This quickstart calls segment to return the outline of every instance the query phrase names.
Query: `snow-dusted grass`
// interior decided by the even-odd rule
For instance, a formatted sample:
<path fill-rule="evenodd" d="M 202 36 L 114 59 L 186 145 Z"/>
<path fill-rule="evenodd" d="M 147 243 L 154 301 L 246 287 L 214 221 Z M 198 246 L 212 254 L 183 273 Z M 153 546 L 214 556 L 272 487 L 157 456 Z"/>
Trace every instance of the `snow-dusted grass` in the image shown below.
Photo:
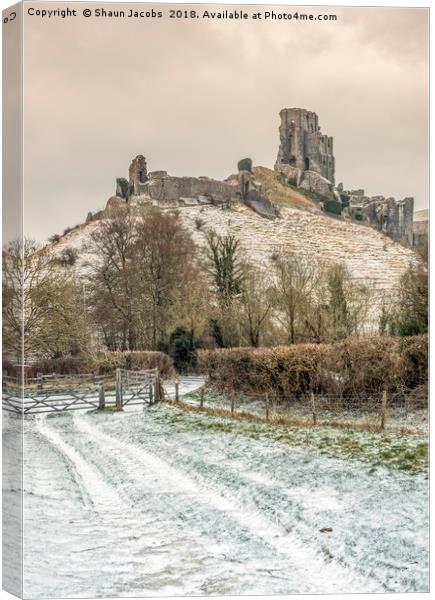
<path fill-rule="evenodd" d="M 365 408 L 358 403 L 354 406 L 349 408 L 344 407 L 333 409 L 322 401 L 321 397 L 316 399 L 317 424 L 326 426 L 345 427 L 357 429 L 366 429 L 374 431 L 380 428 L 381 422 L 381 405 L 380 400 L 376 405 L 370 400 Z M 386 428 L 389 432 L 401 435 L 408 433 L 427 435 L 429 426 L 428 409 L 409 406 L 387 406 Z M 303 400 L 288 402 L 271 401 L 269 405 L 269 417 L 272 422 L 284 424 L 298 424 L 309 427 L 312 423 L 313 419 L 309 398 Z M 239 413 L 245 413 L 264 418 L 266 411 L 265 397 L 261 394 L 256 397 L 247 397 L 242 394 L 235 397 L 235 410 Z M 230 409 L 231 401 L 229 397 L 208 386 L 204 400 L 204 405 L 213 408 Z M 199 405 L 200 401 L 199 391 L 192 390 L 186 392 L 183 396 L 184 401 L 194 405 Z"/>
<path fill-rule="evenodd" d="M 349 432 L 283 428 L 260 423 L 209 416 L 190 406 L 190 413 L 163 403 L 148 408 L 128 407 L 122 412 L 102 413 L 76 411 L 60 415 L 42 415 L 24 420 L 24 596 L 36 598 L 52 597 L 210 595 L 378 592 L 428 592 L 428 488 L 425 474 L 396 468 L 378 456 L 385 449 L 403 452 L 392 440 L 384 442 L 364 432 Z M 4 443 L 14 440 L 14 416 L 5 415 Z M 15 485 L 6 479 L 4 493 L 13 502 L 19 495 Z M 369 456 L 371 443 L 375 446 L 371 460 L 355 460 L 355 453 Z"/>
<path fill-rule="evenodd" d="M 275 441 L 292 446 L 303 446 L 311 449 L 320 455 L 336 458 L 356 460 L 371 464 L 375 468 L 379 466 L 385 466 L 413 473 L 428 473 L 428 442 L 426 436 L 406 434 L 399 435 L 392 432 L 373 432 L 362 429 L 336 428 L 328 426 L 304 427 L 286 426 L 272 422 L 266 423 L 250 420 L 247 413 L 235 414 L 235 419 L 229 416 L 213 415 L 213 409 L 206 413 L 193 405 L 180 405 L 171 411 L 162 413 L 159 418 L 180 430 L 201 429 L 212 431 L 220 431 L 238 434 L 256 439 Z"/>

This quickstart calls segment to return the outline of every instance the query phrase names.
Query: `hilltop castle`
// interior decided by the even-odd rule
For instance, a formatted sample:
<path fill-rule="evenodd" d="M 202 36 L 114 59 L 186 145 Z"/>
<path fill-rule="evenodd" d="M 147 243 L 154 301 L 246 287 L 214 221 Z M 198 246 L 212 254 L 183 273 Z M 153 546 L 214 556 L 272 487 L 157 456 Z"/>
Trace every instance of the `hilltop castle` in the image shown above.
<path fill-rule="evenodd" d="M 363 190 L 344 190 L 342 183 L 335 186 L 335 159 L 333 153 L 333 138 L 320 132 L 318 115 L 314 112 L 298 108 L 285 108 L 280 111 L 279 146 L 275 168 L 283 184 L 291 186 L 309 197 L 318 208 L 331 216 L 365 224 L 377 229 L 397 241 L 405 241 L 411 245 L 415 244 L 413 224 L 414 198 L 408 198 L 401 200 L 379 196 L 366 196 Z M 249 158 L 239 162 L 250 166 L 240 166 L 239 173 L 221 181 L 206 177 L 174 177 L 163 171 L 148 172 L 146 158 L 140 154 L 131 161 L 128 178 L 117 178 L 115 195 L 107 203 L 107 209 L 121 205 L 155 204 L 161 206 L 191 206 L 209 204 L 228 208 L 237 202 L 242 202 L 262 216 L 271 219 L 277 218 L 279 213 L 273 203 L 273 197 L 263 192 L 251 168 L 252 164 Z"/>
<path fill-rule="evenodd" d="M 321 133 L 317 114 L 300 108 L 285 108 L 280 111 L 280 123 L 279 130 L 280 142 L 275 170 L 283 175 L 288 183 L 318 196 L 320 201 L 324 197 L 323 206 L 327 213 L 330 209 L 335 214 L 340 214 L 345 218 L 370 225 L 396 240 L 414 244 L 413 218 L 414 206 L 414 199 L 409 197 L 398 201 L 394 197 L 374 196 L 370 197 L 365 195 L 364 190 L 355 190 L 345 191 L 341 183 L 335 188 L 335 159 L 333 153 L 333 138 Z"/>

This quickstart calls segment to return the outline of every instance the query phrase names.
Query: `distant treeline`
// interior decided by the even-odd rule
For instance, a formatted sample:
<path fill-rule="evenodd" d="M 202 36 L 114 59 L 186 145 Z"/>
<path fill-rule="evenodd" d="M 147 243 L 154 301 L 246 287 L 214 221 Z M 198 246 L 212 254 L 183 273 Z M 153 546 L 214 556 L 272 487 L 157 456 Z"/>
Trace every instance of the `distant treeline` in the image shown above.
<path fill-rule="evenodd" d="M 198 219 L 195 224 L 203 239 L 206 253 L 198 253 L 190 234 L 183 225 L 178 213 L 149 208 L 138 214 L 124 208 L 113 212 L 110 218 L 102 220 L 92 234 L 86 256 L 91 257 L 86 264 L 73 247 L 66 247 L 56 252 L 56 244 L 42 248 L 32 240 L 10 243 L 3 254 L 3 339 L 7 357 L 19 362 L 24 340 L 24 354 L 33 360 L 50 359 L 62 360 L 74 357 L 88 361 L 105 352 L 161 351 L 171 355 L 178 370 L 191 370 L 197 368 L 197 352 L 201 349 L 332 343 L 368 333 L 368 328 L 383 335 L 406 336 L 427 333 L 428 292 L 426 264 L 416 258 L 405 273 L 391 297 L 381 298 L 370 281 L 359 282 L 351 276 L 344 264 L 323 264 L 284 252 L 273 253 L 267 266 L 246 262 L 237 238 L 232 235 L 219 235 Z M 376 322 L 373 318 L 373 306 L 378 307 Z"/>

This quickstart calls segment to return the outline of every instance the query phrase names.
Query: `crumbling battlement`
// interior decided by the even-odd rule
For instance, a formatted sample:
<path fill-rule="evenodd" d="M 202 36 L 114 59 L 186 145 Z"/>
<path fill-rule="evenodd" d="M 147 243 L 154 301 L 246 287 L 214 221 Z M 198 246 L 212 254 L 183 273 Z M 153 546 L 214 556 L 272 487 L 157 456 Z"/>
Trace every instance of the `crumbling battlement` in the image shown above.
<path fill-rule="evenodd" d="M 295 108 L 281 110 L 279 132 L 280 142 L 275 169 L 284 176 L 287 183 L 314 195 L 320 199 L 324 199 L 322 205 L 333 202 L 335 213 L 358 222 L 364 222 L 398 241 L 405 241 L 412 245 L 414 240 L 413 227 L 413 216 L 414 198 L 406 198 L 400 201 L 382 196 L 367 197 L 363 189 L 344 191 L 341 182 L 336 188 L 334 184 L 335 170 L 335 160 L 333 154 L 333 138 L 321 133 L 317 114 L 308 110 Z"/>
<path fill-rule="evenodd" d="M 132 162 L 129 168 L 129 195 L 140 195 L 145 193 L 147 181 L 148 181 L 147 168 L 146 160 L 144 156 L 138 155 Z"/>

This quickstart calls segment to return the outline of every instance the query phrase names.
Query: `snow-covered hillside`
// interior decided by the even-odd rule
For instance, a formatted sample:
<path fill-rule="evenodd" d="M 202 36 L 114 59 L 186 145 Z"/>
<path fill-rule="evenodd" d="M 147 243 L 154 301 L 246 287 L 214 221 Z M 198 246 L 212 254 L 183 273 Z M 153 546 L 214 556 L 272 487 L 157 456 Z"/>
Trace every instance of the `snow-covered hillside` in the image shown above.
<path fill-rule="evenodd" d="M 354 279 L 363 285 L 369 284 L 378 291 L 373 300 L 373 318 L 378 311 L 379 306 L 383 299 L 391 299 L 399 279 L 410 263 L 417 260 L 415 252 L 370 227 L 350 223 L 330 217 L 319 212 L 310 212 L 296 208 L 280 207 L 281 218 L 274 220 L 263 218 L 241 203 L 236 203 L 231 210 L 212 205 L 178 206 L 180 217 L 185 227 L 189 230 L 201 256 L 205 255 L 207 229 L 213 229 L 220 234 L 231 233 L 240 240 L 241 251 L 248 262 L 266 269 L 270 268 L 272 256 L 277 252 L 288 252 L 322 264 L 345 263 Z M 101 222 L 97 220 L 82 225 L 62 237 L 59 242 L 51 245 L 52 251 L 57 255 L 67 248 L 75 248 L 79 256 L 75 268 L 79 274 L 86 270 L 86 264 L 94 260 L 91 235 Z"/>

